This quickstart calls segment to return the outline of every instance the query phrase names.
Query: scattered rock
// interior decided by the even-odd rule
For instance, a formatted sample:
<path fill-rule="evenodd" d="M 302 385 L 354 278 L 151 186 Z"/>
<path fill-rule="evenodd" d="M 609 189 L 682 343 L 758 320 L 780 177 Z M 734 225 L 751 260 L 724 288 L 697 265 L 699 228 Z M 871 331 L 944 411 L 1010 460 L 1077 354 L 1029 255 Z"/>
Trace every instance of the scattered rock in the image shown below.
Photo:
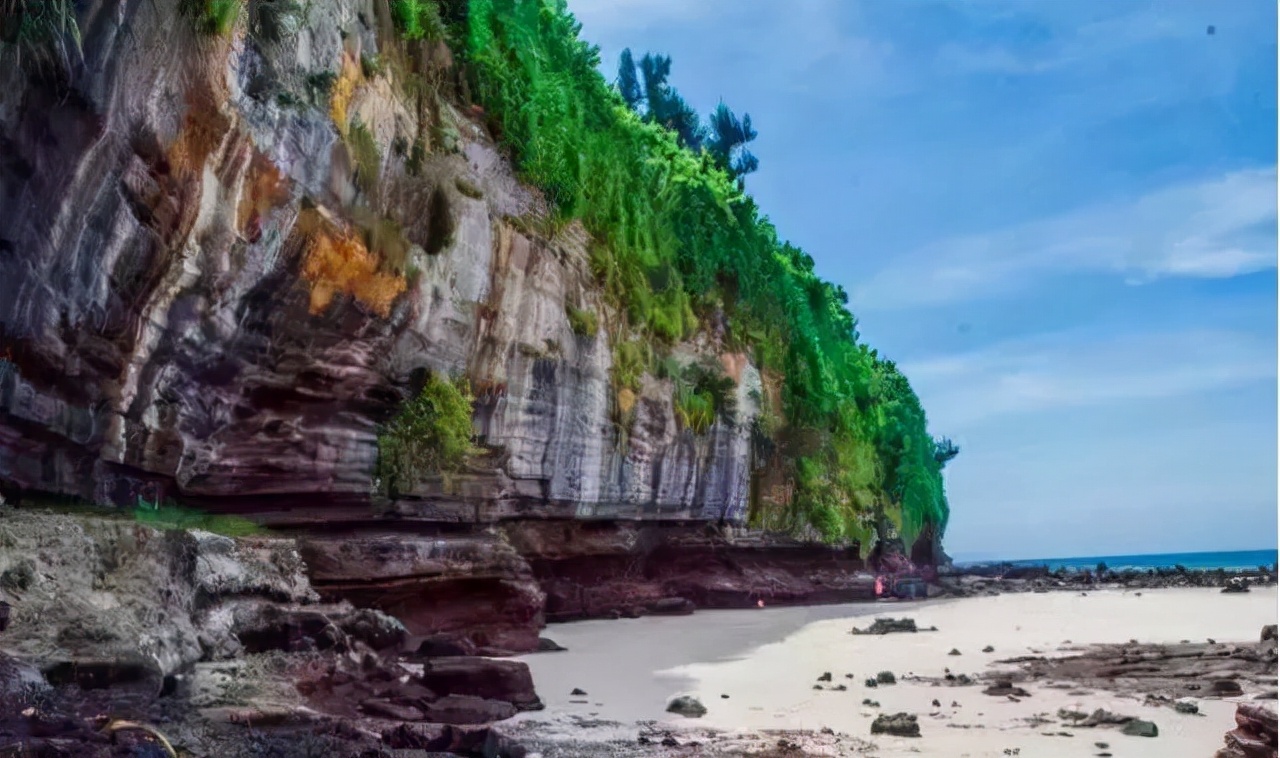
<path fill-rule="evenodd" d="M 1011 680 L 1005 679 L 998 679 L 984 690 L 984 694 L 994 696 L 1025 697 L 1029 697 L 1031 693 L 1021 688 L 1014 685 Z"/>
<path fill-rule="evenodd" d="M 694 696 L 679 696 L 671 700 L 668 705 L 666 711 L 691 718 L 699 718 L 706 714 L 707 710 L 703 704 Z"/>
<path fill-rule="evenodd" d="M 728 699 L 731 697 L 727 694 L 722 694 L 719 696 L 723 699 Z"/>
<path fill-rule="evenodd" d="M 931 705 L 936 708 L 941 708 L 941 704 L 938 699 L 933 699 Z"/>
<path fill-rule="evenodd" d="M 871 725 L 871 734 L 886 734 L 904 737 L 920 737 L 921 733 L 916 714 L 898 713 L 892 715 L 880 714 Z"/>
<path fill-rule="evenodd" d="M 876 677 L 876 681 L 880 684 L 885 684 L 887 685 L 896 684 L 896 679 L 893 673 L 889 671 L 880 671 Z"/>
<path fill-rule="evenodd" d="M 1122 725 L 1134 720 L 1134 717 L 1117 714 L 1103 709 L 1097 709 L 1079 724 L 1081 726 L 1090 727 L 1110 725 Z"/>
<path fill-rule="evenodd" d="M 571 696 L 585 696 L 589 694 L 580 688 L 575 688 L 570 692 Z"/>
<path fill-rule="evenodd" d="M 868 698 L 866 698 L 862 701 L 862 705 L 872 707 L 880 707 L 880 703 L 878 701 Z"/>
<path fill-rule="evenodd" d="M 1150 737 L 1155 737 L 1159 735 L 1158 727 L 1152 722 L 1138 719 L 1134 719 L 1124 724 L 1121 730 L 1123 734 L 1131 736 Z"/>
<path fill-rule="evenodd" d="M 836 691 L 847 691 L 847 686 L 843 684 L 839 684 L 833 688 Z"/>
<path fill-rule="evenodd" d="M 914 619 L 908 618 L 899 619 L 887 618 L 878 618 L 868 627 L 864 630 L 860 630 L 856 627 L 852 629 L 851 634 L 874 634 L 881 635 L 891 633 L 914 633 L 919 631 Z"/>
<path fill-rule="evenodd" d="M 832 681 L 832 676 L 830 672 L 826 672 L 818 677 L 818 682 L 828 682 Z"/>
<path fill-rule="evenodd" d="M 983 648 L 982 652 L 987 653 L 991 653 L 995 650 L 993 646 L 989 645 L 988 645 Z"/>
<path fill-rule="evenodd" d="M 954 656 L 958 656 L 962 654 L 961 653 L 958 649 L 954 648 L 949 651 L 948 655 Z"/>
<path fill-rule="evenodd" d="M 878 681 L 874 678 L 869 678 L 865 680 L 864 685 L 869 688 L 874 688 L 878 687 Z"/>
<path fill-rule="evenodd" d="M 1191 715 L 1199 714 L 1199 707 L 1196 702 L 1188 699 L 1183 699 L 1175 702 L 1173 707 L 1176 712 Z"/>

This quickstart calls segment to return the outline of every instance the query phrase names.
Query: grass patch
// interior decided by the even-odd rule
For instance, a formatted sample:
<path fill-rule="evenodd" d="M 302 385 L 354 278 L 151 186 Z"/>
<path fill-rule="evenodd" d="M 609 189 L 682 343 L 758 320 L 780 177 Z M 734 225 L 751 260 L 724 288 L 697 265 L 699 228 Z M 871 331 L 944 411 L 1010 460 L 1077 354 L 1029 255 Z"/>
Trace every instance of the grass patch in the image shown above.
<path fill-rule="evenodd" d="M 458 470 L 473 452 L 471 420 L 474 400 L 468 383 L 462 377 L 454 380 L 431 373 L 417 396 L 404 405 L 378 438 L 377 481 L 380 489 L 391 496 L 409 491 L 426 476 Z"/>
<path fill-rule="evenodd" d="M 386 71 L 386 64 L 380 55 L 376 54 L 371 55 L 365 54 L 361 54 L 361 69 L 365 78 L 370 79 L 376 78 Z"/>
<path fill-rule="evenodd" d="M 397 30 L 405 39 L 412 40 L 440 41 L 444 39 L 447 31 L 438 6 L 433 0 L 391 0 L 390 5 L 392 18 Z"/>
<path fill-rule="evenodd" d="M 243 0 L 179 0 L 181 12 L 193 20 L 196 29 L 199 33 L 211 36 L 225 36 L 233 29 L 243 6 Z"/>
<path fill-rule="evenodd" d="M 328 100 L 338 78 L 338 73 L 331 71 L 310 72 L 306 77 L 305 84 L 310 101 L 315 105 L 320 105 Z"/>
<path fill-rule="evenodd" d="M 594 312 L 576 307 L 566 302 L 566 312 L 572 331 L 577 335 L 595 338 L 599 328 L 598 318 Z"/>
<path fill-rule="evenodd" d="M 153 504 L 140 500 L 133 512 L 133 518 L 140 524 L 163 530 L 181 530 L 198 529 L 229 537 L 242 537 L 266 534 L 266 530 L 254 522 L 240 516 L 210 514 L 186 508 L 171 503 Z"/>
<path fill-rule="evenodd" d="M 373 195 L 377 192 L 380 173 L 381 157 L 373 135 L 363 123 L 357 119 L 350 126 L 347 136 L 347 142 L 355 168 L 355 183 L 367 195 Z"/>

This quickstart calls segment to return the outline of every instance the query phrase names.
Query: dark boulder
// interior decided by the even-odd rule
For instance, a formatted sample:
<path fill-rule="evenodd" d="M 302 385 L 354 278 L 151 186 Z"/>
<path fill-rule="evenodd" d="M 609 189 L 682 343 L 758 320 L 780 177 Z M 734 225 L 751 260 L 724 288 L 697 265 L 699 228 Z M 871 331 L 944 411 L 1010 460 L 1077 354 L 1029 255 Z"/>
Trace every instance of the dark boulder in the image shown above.
<path fill-rule="evenodd" d="M 881 635 L 891 633 L 914 633 L 919 631 L 914 619 L 908 618 L 899 619 L 887 618 L 878 618 L 865 629 L 852 628 L 851 634 L 876 634 Z"/>
<path fill-rule="evenodd" d="M 1121 730 L 1123 734 L 1131 736 L 1150 737 L 1155 737 L 1159 735 L 1158 727 L 1152 722 L 1138 719 L 1134 719 L 1124 724 Z"/>
<path fill-rule="evenodd" d="M 706 714 L 707 710 L 703 704 L 696 698 L 691 696 L 680 696 L 671 700 L 666 708 L 667 712 L 675 713 L 690 718 L 698 718 Z"/>
<path fill-rule="evenodd" d="M 916 714 L 898 713 L 892 715 L 884 714 L 878 715 L 871 726 L 871 734 L 886 734 L 904 737 L 920 737 L 921 733 Z"/>

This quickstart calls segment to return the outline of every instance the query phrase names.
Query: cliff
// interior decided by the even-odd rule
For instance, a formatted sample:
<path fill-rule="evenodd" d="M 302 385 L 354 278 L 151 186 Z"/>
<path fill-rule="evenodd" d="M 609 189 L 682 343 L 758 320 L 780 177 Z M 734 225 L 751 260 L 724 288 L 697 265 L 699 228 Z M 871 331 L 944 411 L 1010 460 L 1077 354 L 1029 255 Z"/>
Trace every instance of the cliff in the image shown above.
<path fill-rule="evenodd" d="M 761 366 L 762 338 L 735 338 L 724 325 L 734 300 L 695 302 L 680 285 L 645 284 L 680 304 L 685 324 L 672 332 L 636 322 L 635 307 L 610 287 L 601 234 L 565 215 L 563 193 L 542 194 L 500 103 L 471 104 L 498 81 L 491 64 L 454 61 L 468 46 L 406 31 L 400 3 L 254 0 L 216 18 L 212 4 L 107 0 L 82 5 L 68 25 L 7 38 L 0 89 L 0 487 L 16 502 L 54 495 L 126 507 L 169 500 L 209 510 L 244 514 L 272 528 L 299 531 L 315 589 L 393 611 L 417 634 L 449 633 L 483 646 L 530 650 L 544 620 L 712 605 L 848 599 L 868 592 L 849 578 L 880 533 L 889 552 L 904 553 L 894 521 L 920 564 L 935 562 L 943 523 L 903 521 L 913 500 L 893 484 L 859 502 L 812 504 L 795 493 L 824 489 L 815 464 L 825 438 L 863 434 L 861 425 L 821 421 L 818 404 L 780 389 L 780 369 Z M 378 477 L 380 434 L 433 377 L 464 377 L 471 389 L 474 450 L 462 466 L 388 489 Z M 846 552 L 743 530 L 776 521 L 810 537 L 839 511 L 849 526 Z M 720 383 L 714 411 L 694 419 L 680 378 L 694 369 Z M 492 7 L 444 3 L 444 19 L 474 44 Z M 898 471 L 896 460 L 862 464 L 836 451 L 823 466 L 848 472 Z M 831 418 L 874 406 L 874 388 L 863 390 Z M 887 368 L 881 385 L 906 386 Z M 912 445 L 885 437 L 897 456 Z"/>

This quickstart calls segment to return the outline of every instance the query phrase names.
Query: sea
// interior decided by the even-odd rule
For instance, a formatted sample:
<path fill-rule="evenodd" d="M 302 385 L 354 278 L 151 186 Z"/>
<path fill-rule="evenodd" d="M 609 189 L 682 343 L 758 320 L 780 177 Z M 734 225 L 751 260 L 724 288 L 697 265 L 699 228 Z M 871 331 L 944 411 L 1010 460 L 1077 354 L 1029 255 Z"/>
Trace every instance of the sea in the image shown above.
<path fill-rule="evenodd" d="M 1047 566 L 1050 571 L 1055 571 L 1059 568 L 1072 569 L 1095 569 L 1099 563 L 1105 563 L 1109 570 L 1171 568 L 1180 565 L 1188 569 L 1220 569 L 1232 570 L 1255 569 L 1261 566 L 1276 567 L 1279 552 L 1275 549 L 1262 550 L 1118 555 L 1001 561 L 994 560 L 972 561 L 956 561 L 957 567 L 981 565 L 1004 564 L 1016 566 Z"/>

